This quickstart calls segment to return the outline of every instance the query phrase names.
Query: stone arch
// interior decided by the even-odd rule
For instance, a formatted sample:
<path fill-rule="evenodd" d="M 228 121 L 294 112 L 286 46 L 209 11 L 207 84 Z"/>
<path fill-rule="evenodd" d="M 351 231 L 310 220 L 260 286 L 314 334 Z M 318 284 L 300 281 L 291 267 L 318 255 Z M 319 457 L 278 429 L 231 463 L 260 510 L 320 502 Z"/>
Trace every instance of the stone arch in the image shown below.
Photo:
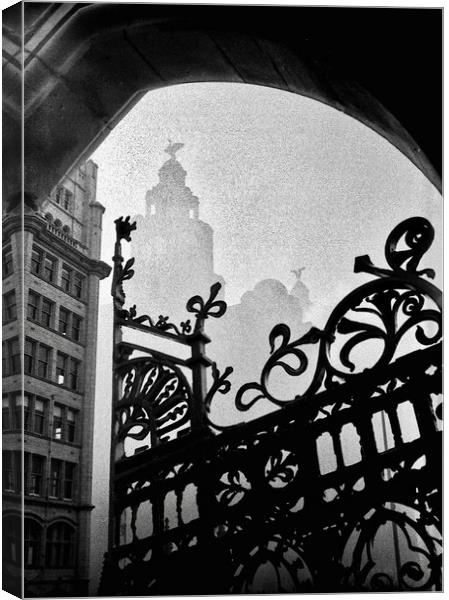
<path fill-rule="evenodd" d="M 76 526 L 72 524 L 69 519 L 63 517 L 52 520 L 48 525 L 46 529 L 46 547 L 45 551 L 46 557 L 46 565 L 54 567 L 72 567 L 75 556 L 75 550 L 77 531 Z"/>
<path fill-rule="evenodd" d="M 63 523 L 69 526 L 76 531 L 77 527 L 77 522 L 73 519 L 72 518 L 65 515 L 59 515 L 47 522 L 47 528 L 48 528 L 58 523 Z"/>
<path fill-rule="evenodd" d="M 42 526 L 46 523 L 44 518 L 43 518 L 39 515 L 37 513 L 31 512 L 27 510 L 24 514 L 24 518 L 26 519 L 30 519 L 37 522 L 38 524 Z"/>
<path fill-rule="evenodd" d="M 255 7 L 209 6 L 175 6 L 132 4 L 67 4 L 45 18 L 45 24 L 53 26 L 52 33 L 45 38 L 42 29 L 42 4 L 29 8 L 26 48 L 29 53 L 25 73 L 25 192 L 29 202 L 42 201 L 60 179 L 79 161 L 87 158 L 128 111 L 147 91 L 174 84 L 205 81 L 227 81 L 269 86 L 306 96 L 327 104 L 359 120 L 387 139 L 410 159 L 436 187 L 440 188 L 441 133 L 440 128 L 441 39 L 437 35 L 441 28 L 441 12 L 433 10 L 412 11 L 385 9 L 366 9 L 267 7 Z M 17 151 L 6 153 L 4 196 L 13 205 L 18 199 Z M 4 97 L 7 116 L 4 127 L 7 136 L 17 131 L 17 101 L 13 90 Z M 21 83 L 12 60 L 5 67 L 11 86 Z M 12 24 L 6 18 L 6 29 Z"/>

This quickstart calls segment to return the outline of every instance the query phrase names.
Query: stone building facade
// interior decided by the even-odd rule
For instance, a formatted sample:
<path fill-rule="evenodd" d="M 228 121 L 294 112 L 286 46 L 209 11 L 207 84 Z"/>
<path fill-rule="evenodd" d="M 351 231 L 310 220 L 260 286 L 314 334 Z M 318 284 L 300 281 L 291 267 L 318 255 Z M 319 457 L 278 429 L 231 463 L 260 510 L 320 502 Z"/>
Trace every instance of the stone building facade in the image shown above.
<path fill-rule="evenodd" d="M 82 596 L 88 593 L 91 499 L 96 348 L 99 282 L 111 270 L 100 258 L 103 206 L 96 201 L 97 165 L 90 160 L 76 169 L 55 188 L 38 211 L 26 210 L 23 216 L 17 212 L 3 218 L 3 525 L 6 535 L 4 545 L 4 584 L 13 588 L 20 565 L 21 540 L 24 536 L 25 596 Z M 22 533 L 20 519 L 20 499 L 24 491 L 24 529 Z"/>

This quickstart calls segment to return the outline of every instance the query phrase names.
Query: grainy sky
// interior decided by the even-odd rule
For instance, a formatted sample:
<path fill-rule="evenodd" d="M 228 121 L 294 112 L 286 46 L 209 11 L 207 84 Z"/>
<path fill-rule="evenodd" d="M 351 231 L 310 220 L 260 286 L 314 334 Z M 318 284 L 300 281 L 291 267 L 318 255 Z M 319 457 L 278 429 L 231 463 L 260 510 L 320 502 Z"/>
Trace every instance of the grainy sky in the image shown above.
<path fill-rule="evenodd" d="M 429 218 L 437 231 L 436 243 L 422 266 L 433 266 L 439 274 L 435 283 L 441 285 L 442 202 L 439 194 L 422 174 L 393 146 L 365 126 L 342 113 L 310 99 L 268 88 L 237 84 L 210 83 L 174 86 L 151 92 L 124 118 L 92 157 L 99 166 L 97 199 L 106 206 L 103 235 L 103 261 L 111 262 L 114 238 L 113 221 L 120 215 L 144 213 L 145 192 L 158 182 L 158 169 L 168 157 L 164 152 L 168 139 L 186 144 L 177 156 L 187 172 L 187 184 L 200 200 L 200 217 L 213 227 L 215 236 L 215 272 L 225 277 L 227 303 L 234 304 L 261 279 L 277 278 L 290 290 L 295 280 L 292 269 L 305 266 L 302 279 L 309 289 L 312 306 L 305 319 L 322 326 L 334 305 L 347 293 L 367 278 L 352 273 L 354 256 L 369 254 L 376 265 L 385 266 L 383 251 L 386 238 L 393 227 L 407 217 L 419 215 Z M 109 433 L 95 436 L 94 467 L 93 560 L 93 585 L 96 585 L 106 539 Z M 96 431 L 104 431 L 104 424 L 110 422 L 110 384 L 103 379 L 110 369 L 110 349 L 104 346 L 111 338 L 106 319 L 99 323 L 103 334 L 99 342 L 96 411 Z M 101 283 L 100 304 L 110 304 L 110 279 Z"/>
<path fill-rule="evenodd" d="M 214 227 L 216 272 L 223 275 L 227 283 L 227 299 L 236 303 L 245 290 L 262 278 L 275 276 L 289 287 L 295 279 L 289 270 L 305 265 L 304 280 L 310 288 L 312 298 L 334 295 L 336 287 L 344 289 L 344 280 L 360 282 L 351 275 L 354 255 L 370 252 L 382 260 L 383 244 L 391 228 L 405 217 L 417 214 L 432 214 L 434 226 L 439 226 L 441 205 L 438 192 L 406 158 L 385 140 L 357 121 L 316 101 L 273 89 L 239 84 L 211 83 L 174 86 L 149 93 L 120 123 L 92 157 L 99 165 L 98 200 L 108 207 L 104 220 L 103 257 L 109 262 L 113 252 L 113 238 L 110 234 L 111 223 L 118 215 L 143 213 L 145 192 L 158 182 L 158 169 L 168 157 L 164 152 L 168 138 L 186 143 L 177 156 L 187 172 L 187 184 L 200 199 L 200 216 Z M 109 287 L 106 283 L 101 298 L 102 303 L 109 301 Z"/>

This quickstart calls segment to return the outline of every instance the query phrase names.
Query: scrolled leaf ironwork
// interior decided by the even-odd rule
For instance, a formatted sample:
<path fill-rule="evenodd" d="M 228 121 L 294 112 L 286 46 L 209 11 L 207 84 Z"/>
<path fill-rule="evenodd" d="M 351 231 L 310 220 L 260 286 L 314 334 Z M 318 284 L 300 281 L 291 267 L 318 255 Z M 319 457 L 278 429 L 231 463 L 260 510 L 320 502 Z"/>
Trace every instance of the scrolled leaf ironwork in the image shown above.
<path fill-rule="evenodd" d="M 116 439 L 120 444 L 127 438 L 132 438 L 138 440 L 147 440 L 147 448 L 153 447 L 167 440 L 172 435 L 188 426 L 190 418 L 192 395 L 190 387 L 182 371 L 173 363 L 154 357 L 147 357 L 134 359 L 125 363 L 117 370 L 122 382 L 122 393 L 115 405 L 116 417 Z"/>
<path fill-rule="evenodd" d="M 210 317 L 218 318 L 225 314 L 227 307 L 226 301 L 220 300 L 215 300 L 221 288 L 221 283 L 217 282 L 211 286 L 209 298 L 205 301 L 201 296 L 196 295 L 189 299 L 186 305 L 187 311 L 195 314 L 196 319 L 195 331 L 202 327 L 204 320 Z"/>
<path fill-rule="evenodd" d="M 125 323 L 136 325 L 145 325 L 158 332 L 169 332 L 181 338 L 187 337 L 199 331 L 203 326 L 205 320 L 210 317 L 219 318 L 226 312 L 227 306 L 225 301 L 216 299 L 221 288 L 221 283 L 217 282 L 211 286 L 209 297 L 206 301 L 199 295 L 192 296 L 186 303 L 187 311 L 195 314 L 196 321 L 193 329 L 190 318 L 183 321 L 178 325 L 170 321 L 169 316 L 161 314 L 156 320 L 147 314 L 138 315 L 136 305 L 132 305 L 128 310 L 124 308 L 126 297 L 123 287 L 123 282 L 131 279 L 135 272 L 133 268 L 135 261 L 134 257 L 127 260 L 124 266 L 121 248 L 121 240 L 131 241 L 131 232 L 136 229 L 136 223 L 131 221 L 128 215 L 125 219 L 121 217 L 115 220 L 116 228 L 116 236 L 115 253 L 113 258 L 114 264 L 112 288 L 112 294 L 114 302 L 114 308 L 116 316 Z"/>
<path fill-rule="evenodd" d="M 299 401 L 314 394 L 323 389 L 329 389 L 347 382 L 353 377 L 367 371 L 380 371 L 393 361 L 409 332 L 414 332 L 414 339 L 418 347 L 429 346 L 438 342 L 442 334 L 441 293 L 439 289 L 423 277 L 434 278 L 433 269 L 417 270 L 420 260 L 431 245 L 435 232 L 429 221 L 420 217 L 414 217 L 399 224 L 388 237 L 385 250 L 385 257 L 392 270 L 376 268 L 368 256 L 356 257 L 354 267 L 354 272 L 365 272 L 374 275 L 378 278 L 364 284 L 347 295 L 334 309 L 322 331 L 312 328 L 306 336 L 290 342 L 290 330 L 286 324 L 275 325 L 269 336 L 271 354 L 262 370 L 260 382 L 245 383 L 236 393 L 235 406 L 242 411 L 248 410 L 258 401 L 264 399 L 279 407 L 283 406 L 288 402 Z M 297 377 L 305 375 L 310 363 L 306 353 L 297 346 L 319 342 L 317 363 L 306 391 L 285 400 L 277 397 L 269 391 L 269 378 L 275 367 L 281 367 L 288 376 Z M 363 349 L 371 344 L 369 353 L 372 363 L 368 366 L 359 359 L 364 359 L 367 353 Z M 293 366 L 284 360 L 290 355 L 298 359 L 298 366 Z M 407 246 L 405 250 L 397 249 L 400 241 Z M 280 340 L 279 348 L 275 349 L 276 340 Z M 373 349 L 373 341 L 380 343 Z"/>
<path fill-rule="evenodd" d="M 418 272 L 417 268 L 421 259 L 430 247 L 434 239 L 434 230 L 431 224 L 427 219 L 420 217 L 413 217 L 404 221 L 394 228 L 394 229 L 387 238 L 385 252 L 386 259 L 390 267 L 396 272 L 402 270 L 402 265 L 406 263 L 406 271 L 410 273 L 415 273 L 420 276 L 425 275 L 433 279 L 435 275 L 434 269 L 426 269 Z M 404 250 L 399 250 L 398 245 L 402 238 L 408 248 Z"/>
<path fill-rule="evenodd" d="M 269 340 L 271 351 L 271 355 L 263 368 L 261 375 L 260 382 L 252 382 L 242 385 L 236 395 L 235 403 L 237 408 L 242 411 L 248 411 L 259 399 L 266 399 L 280 407 L 285 405 L 286 401 L 275 397 L 268 389 L 268 383 L 270 375 L 275 368 L 280 367 L 290 376 L 298 376 L 305 372 L 309 364 L 309 358 L 305 352 L 299 347 L 308 344 L 317 344 L 325 333 L 314 327 L 311 328 L 307 333 L 296 340 L 290 341 L 291 333 L 290 328 L 285 324 L 279 324 L 274 327 L 270 333 Z M 288 363 L 285 359 L 292 356 L 297 359 L 298 365 L 294 367 Z M 276 346 L 279 340 L 279 344 L 276 348 Z"/>

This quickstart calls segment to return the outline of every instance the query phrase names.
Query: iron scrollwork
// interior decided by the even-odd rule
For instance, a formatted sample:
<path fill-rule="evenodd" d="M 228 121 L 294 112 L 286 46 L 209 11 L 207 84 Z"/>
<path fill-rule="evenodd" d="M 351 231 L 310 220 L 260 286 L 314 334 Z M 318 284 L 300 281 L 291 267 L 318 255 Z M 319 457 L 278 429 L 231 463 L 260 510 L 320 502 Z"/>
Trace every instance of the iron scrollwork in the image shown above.
<path fill-rule="evenodd" d="M 441 540 L 438 533 L 439 525 L 432 519 L 426 523 L 422 514 L 416 508 L 384 501 L 380 507 L 371 510 L 357 523 L 357 527 L 348 538 L 341 560 L 347 563 L 344 579 L 346 587 L 361 591 L 394 591 L 399 589 L 406 591 L 421 591 L 441 588 Z M 388 549 L 393 550 L 395 545 L 386 546 L 375 557 L 376 538 L 382 538 L 382 532 L 384 537 L 389 534 L 395 536 L 400 547 L 403 560 L 397 565 L 394 555 L 389 562 L 381 557 Z"/>
<path fill-rule="evenodd" d="M 210 287 L 209 297 L 205 300 L 198 294 L 188 300 L 186 310 L 195 316 L 195 324 L 188 318 L 178 325 L 170 321 L 169 317 L 161 314 L 157 320 L 146 314 L 138 315 L 136 305 L 125 309 L 126 296 L 122 284 L 134 276 L 134 257 L 123 263 L 121 240 L 131 241 L 131 232 L 137 228 L 129 217 L 116 219 L 116 238 L 112 290 L 115 327 L 129 326 L 172 339 L 177 339 L 192 348 L 192 358 L 179 362 L 192 370 L 192 385 L 188 382 L 173 357 L 147 348 L 151 356 L 144 359 L 129 361 L 134 350 L 131 344 L 120 343 L 121 335 L 115 336 L 116 342 L 114 356 L 117 380 L 123 382 L 123 388 L 114 402 L 117 417 L 115 434 L 119 453 L 123 454 L 126 441 L 131 439 L 144 442 L 138 451 L 150 448 L 173 437 L 174 433 L 213 425 L 208 416 L 211 400 L 217 392 L 224 394 L 228 392 L 231 384 L 228 378 L 233 370 L 228 366 L 221 375 L 215 363 L 211 363 L 204 353 L 204 347 L 209 340 L 204 333 L 204 321 L 209 318 L 219 318 L 226 312 L 227 306 L 223 300 L 217 299 L 222 285 L 218 282 Z M 203 382 L 205 378 L 205 369 L 212 364 L 213 383 L 208 391 L 203 392 Z M 201 390 L 202 397 L 196 398 L 193 393 L 194 389 Z"/>
<path fill-rule="evenodd" d="M 222 287 L 221 282 L 217 282 L 210 287 L 209 297 L 206 301 L 199 295 L 195 295 L 187 301 L 186 306 L 187 311 L 194 314 L 196 320 L 194 328 L 190 319 L 186 319 L 178 325 L 170 321 L 170 317 L 162 314 L 155 320 L 149 314 L 138 315 L 136 304 L 127 309 L 123 308 L 126 298 L 123 288 L 123 282 L 130 279 L 134 276 L 134 268 L 135 258 L 129 258 L 122 267 L 123 260 L 121 249 L 121 240 L 131 241 L 131 232 L 136 229 L 136 222 L 131 223 L 128 215 L 125 219 L 121 217 L 115 221 L 116 227 L 116 238 L 115 253 L 113 258 L 114 264 L 114 272 L 111 292 L 114 300 L 115 313 L 118 319 L 128 324 L 141 325 L 145 324 L 155 331 L 164 332 L 172 332 L 177 336 L 182 338 L 196 333 L 202 329 L 205 320 L 210 317 L 218 318 L 225 314 L 227 308 L 226 301 L 216 299 Z"/>
<path fill-rule="evenodd" d="M 175 364 L 153 357 L 147 357 L 131 360 L 118 369 L 118 373 L 122 381 L 122 394 L 115 406 L 117 426 L 116 439 L 121 448 L 126 438 L 132 438 L 146 443 L 141 449 L 147 449 L 156 446 L 170 438 L 172 434 L 179 435 L 189 425 L 191 398 L 191 390 L 184 374 Z M 123 448 L 125 454 L 127 449 Z"/>
<path fill-rule="evenodd" d="M 249 410 L 262 397 L 277 406 L 284 406 L 287 401 L 276 397 L 269 390 L 269 378 L 275 368 L 280 367 L 290 376 L 299 377 L 305 373 L 309 365 L 308 356 L 298 347 L 307 344 L 319 344 L 317 363 L 310 383 L 304 393 L 293 396 L 289 401 L 299 401 L 314 394 L 323 389 L 328 389 L 347 382 L 362 372 L 380 371 L 393 361 L 400 345 L 411 330 L 415 332 L 415 342 L 424 347 L 437 343 L 442 336 L 441 291 L 423 277 L 433 279 L 435 274 L 433 269 L 417 270 L 420 260 L 431 245 L 435 232 L 429 221 L 420 217 L 413 217 L 399 224 L 388 236 L 385 249 L 386 260 L 391 269 L 382 269 L 374 266 L 368 255 L 355 258 L 354 271 L 372 274 L 378 278 L 364 284 L 345 297 L 332 312 L 323 330 L 312 328 L 305 336 L 290 342 L 291 330 L 286 324 L 276 325 L 270 333 L 269 339 L 271 354 L 262 371 L 260 382 L 247 383 L 237 391 L 235 405 L 241 411 Z M 376 341 L 380 342 L 382 348 L 371 365 L 357 368 L 354 358 L 363 343 Z M 300 362 L 297 367 L 291 366 L 286 359 L 293 356 Z M 276 339 L 282 340 L 279 347 L 275 348 Z M 434 329 L 429 334 L 424 325 Z M 397 249 L 401 242 L 407 248 Z"/>
<path fill-rule="evenodd" d="M 149 454 L 122 462 L 116 473 L 118 524 L 128 514 L 130 534 L 109 551 L 101 580 L 104 595 L 267 593 L 312 591 L 316 592 L 411 591 L 441 589 L 441 425 L 441 293 L 431 282 L 433 269 L 418 270 L 420 260 L 433 240 L 433 229 L 426 219 L 414 218 L 401 223 L 388 237 L 385 253 L 389 269 L 376 268 L 367 256 L 356 258 L 354 269 L 376 277 L 352 292 L 334 309 L 323 331 L 314 328 L 296 341 L 285 323 L 274 327 L 269 337 L 271 352 L 260 381 L 247 384 L 236 395 L 244 411 L 264 396 L 278 407 L 286 404 L 268 389 L 269 377 L 275 368 L 296 379 L 310 374 L 306 390 L 283 409 L 235 427 L 218 428 L 220 435 L 191 436 L 188 443 L 172 444 L 170 452 Z M 150 356 L 130 360 L 123 343 L 122 362 L 114 367 L 122 386 L 116 407 L 117 435 L 121 442 L 128 436 L 151 447 L 188 431 L 195 396 L 179 363 L 154 351 Z M 196 296 L 187 305 L 198 320 L 189 341 L 204 344 L 201 321 L 224 312 L 216 287 L 207 302 Z M 229 392 L 231 366 L 222 371 L 211 362 L 212 385 L 200 400 L 206 414 L 205 424 L 214 427 L 208 417 L 215 394 Z M 372 341 L 381 345 L 368 367 L 359 364 L 357 349 Z M 376 423 L 375 416 L 391 428 L 389 444 Z M 406 337 L 413 343 L 401 353 L 401 344 Z M 314 362 L 304 349 L 316 350 Z M 196 368 L 206 360 L 199 352 Z"/>

